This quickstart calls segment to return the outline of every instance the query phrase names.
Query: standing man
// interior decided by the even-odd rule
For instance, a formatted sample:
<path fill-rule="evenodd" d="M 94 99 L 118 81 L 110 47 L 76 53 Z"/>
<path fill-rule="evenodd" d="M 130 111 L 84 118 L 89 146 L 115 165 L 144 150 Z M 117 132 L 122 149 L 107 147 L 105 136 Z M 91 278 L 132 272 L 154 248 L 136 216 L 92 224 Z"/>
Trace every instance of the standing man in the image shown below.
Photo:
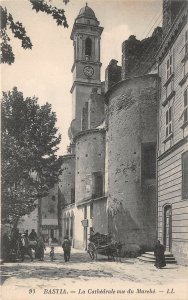
<path fill-rule="evenodd" d="M 68 237 L 67 235 L 65 238 L 64 236 L 64 242 L 63 240 L 62 246 L 64 253 L 64 258 L 65 262 L 69 261 L 70 259 L 71 246 L 71 242 Z"/>
<path fill-rule="evenodd" d="M 42 236 L 39 236 L 38 240 L 37 241 L 36 249 L 35 258 L 38 258 L 40 261 L 44 261 L 44 250 L 46 250 L 46 249 Z"/>
<path fill-rule="evenodd" d="M 165 266 L 166 266 L 165 257 L 164 252 L 165 254 L 165 247 L 161 244 L 160 243 L 159 239 L 156 244 L 154 249 L 155 263 L 156 268 L 162 269 L 161 268 Z"/>
<path fill-rule="evenodd" d="M 21 239 L 21 245 L 20 249 L 21 253 L 21 258 L 23 262 L 26 254 L 30 257 L 31 261 L 33 261 L 32 252 L 31 247 L 30 249 L 28 237 L 25 236 L 25 234 L 22 234 Z"/>

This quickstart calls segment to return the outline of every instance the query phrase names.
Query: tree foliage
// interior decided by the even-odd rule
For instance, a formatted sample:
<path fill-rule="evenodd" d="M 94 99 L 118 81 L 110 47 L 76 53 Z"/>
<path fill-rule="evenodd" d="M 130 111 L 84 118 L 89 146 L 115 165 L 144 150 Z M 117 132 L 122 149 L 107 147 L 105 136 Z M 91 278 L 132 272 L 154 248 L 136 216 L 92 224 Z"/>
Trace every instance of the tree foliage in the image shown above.
<path fill-rule="evenodd" d="M 39 198 L 47 195 L 49 190 L 58 180 L 61 164 L 60 160 L 55 154 L 58 148 L 58 144 L 60 143 L 61 137 L 57 132 L 59 130 L 55 127 L 56 119 L 56 114 L 52 112 L 51 105 L 47 103 L 40 107 L 36 97 L 28 98 L 24 99 L 23 94 L 14 87 L 13 91 L 3 92 L 2 107 L 2 129 L 1 133 L 2 137 L 2 220 L 5 222 L 16 223 L 20 217 L 31 212 L 35 207 L 35 201 Z"/>
<path fill-rule="evenodd" d="M 30 38 L 28 37 L 25 29 L 21 22 L 15 21 L 13 17 L 7 10 L 7 9 L 0 6 L 1 22 L 0 21 L 1 29 L 1 44 L 0 57 L 1 63 L 6 63 L 11 65 L 15 60 L 15 56 L 12 47 L 10 43 L 10 38 L 8 34 L 9 29 L 15 37 L 21 40 L 21 46 L 25 49 L 32 49 L 32 44 Z M 62 25 L 66 28 L 68 26 L 64 10 L 53 6 L 49 4 L 43 0 L 28 0 L 31 5 L 33 10 L 37 12 L 42 12 L 52 16 L 52 18 L 56 21 L 57 25 Z M 63 0 L 66 5 L 70 0 Z"/>

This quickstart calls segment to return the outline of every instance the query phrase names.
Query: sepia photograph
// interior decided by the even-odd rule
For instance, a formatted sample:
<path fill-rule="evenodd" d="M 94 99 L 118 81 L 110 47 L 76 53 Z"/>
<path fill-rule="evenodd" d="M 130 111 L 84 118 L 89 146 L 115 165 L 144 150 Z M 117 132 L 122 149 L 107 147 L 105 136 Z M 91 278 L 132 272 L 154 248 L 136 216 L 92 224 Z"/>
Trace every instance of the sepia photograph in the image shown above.
<path fill-rule="evenodd" d="M 0 0 L 1 45 L 0 50 L 1 74 L 1 207 L 0 296 L 2 300 L 160 300 L 188 300 L 188 23 L 188 0 Z"/>

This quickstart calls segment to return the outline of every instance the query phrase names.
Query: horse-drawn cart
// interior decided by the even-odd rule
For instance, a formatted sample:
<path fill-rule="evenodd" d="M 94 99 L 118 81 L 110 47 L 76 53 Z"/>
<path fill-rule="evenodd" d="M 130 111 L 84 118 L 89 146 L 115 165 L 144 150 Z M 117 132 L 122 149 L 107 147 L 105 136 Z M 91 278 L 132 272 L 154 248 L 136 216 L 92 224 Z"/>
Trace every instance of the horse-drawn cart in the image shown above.
<path fill-rule="evenodd" d="M 121 254 L 122 244 L 119 242 L 114 241 L 109 234 L 104 234 L 96 233 L 91 236 L 89 240 L 90 240 L 89 244 L 88 245 L 88 252 L 92 260 L 97 260 L 97 255 L 100 254 L 108 256 L 108 259 L 112 258 L 115 262 L 115 259 L 119 259 L 117 260 L 121 261 Z"/>

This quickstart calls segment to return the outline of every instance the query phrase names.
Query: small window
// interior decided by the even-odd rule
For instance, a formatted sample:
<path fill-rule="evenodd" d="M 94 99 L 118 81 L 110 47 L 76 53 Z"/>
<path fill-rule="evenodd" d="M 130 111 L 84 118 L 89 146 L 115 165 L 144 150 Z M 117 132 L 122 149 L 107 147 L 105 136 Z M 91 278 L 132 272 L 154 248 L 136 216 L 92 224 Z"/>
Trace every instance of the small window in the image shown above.
<path fill-rule="evenodd" d="M 52 199 L 52 201 L 56 201 L 56 198 L 53 194 Z"/>
<path fill-rule="evenodd" d="M 85 56 L 88 58 L 90 58 L 92 53 L 92 40 L 90 38 L 86 38 L 85 43 Z"/>
<path fill-rule="evenodd" d="M 90 219 L 94 218 L 93 217 L 93 203 L 91 203 L 90 206 Z"/>
<path fill-rule="evenodd" d="M 182 198 L 184 199 L 188 199 L 188 151 L 186 151 L 186 152 L 182 154 Z"/>
<path fill-rule="evenodd" d="M 103 196 L 103 176 L 101 172 L 96 172 L 94 173 L 93 174 L 93 198 L 98 198 Z"/>
<path fill-rule="evenodd" d="M 172 54 L 170 54 L 168 59 L 167 62 L 167 79 L 172 75 L 173 69 L 173 61 Z"/>
<path fill-rule="evenodd" d="M 185 124 L 188 120 L 188 105 L 187 92 L 187 88 L 184 92 L 184 107 L 183 118 Z"/>
<path fill-rule="evenodd" d="M 166 139 L 172 132 L 172 107 L 169 107 L 167 111 L 166 112 Z"/>

